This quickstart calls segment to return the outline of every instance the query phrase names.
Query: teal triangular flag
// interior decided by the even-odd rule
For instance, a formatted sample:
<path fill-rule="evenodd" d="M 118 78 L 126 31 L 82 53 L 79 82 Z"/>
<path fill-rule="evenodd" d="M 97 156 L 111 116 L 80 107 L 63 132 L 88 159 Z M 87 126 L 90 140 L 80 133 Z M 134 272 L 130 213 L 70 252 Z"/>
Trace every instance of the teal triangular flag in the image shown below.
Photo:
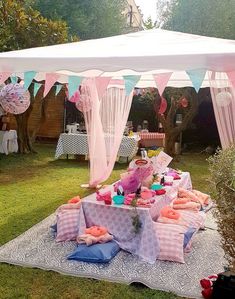
<path fill-rule="evenodd" d="M 16 84 L 18 79 L 15 75 L 10 77 L 11 81 L 12 84 Z"/>
<path fill-rule="evenodd" d="M 60 91 L 62 87 L 62 85 L 61 84 L 57 84 L 56 87 L 55 95 L 57 96 Z"/>
<path fill-rule="evenodd" d="M 71 98 L 78 89 L 83 79 L 83 77 L 75 76 L 68 76 L 68 84 L 69 98 Z"/>
<path fill-rule="evenodd" d="M 196 69 L 192 70 L 187 70 L 186 73 L 187 73 L 189 77 L 192 82 L 194 89 L 195 87 L 196 92 L 198 92 L 201 87 L 202 83 L 203 83 L 206 72 L 206 70 L 204 69 Z"/>
<path fill-rule="evenodd" d="M 130 94 L 134 88 L 136 84 L 140 79 L 141 76 L 139 75 L 125 75 L 127 76 L 123 76 L 123 78 L 125 82 L 125 87 L 127 97 L 129 94 L 130 96 Z"/>
<path fill-rule="evenodd" d="M 34 71 L 28 71 L 24 73 L 24 90 L 27 90 L 29 87 L 32 81 L 36 74 L 36 72 Z"/>
<path fill-rule="evenodd" d="M 34 97 L 36 97 L 37 93 L 42 85 L 41 83 L 34 82 L 34 93 L 33 91 Z"/>

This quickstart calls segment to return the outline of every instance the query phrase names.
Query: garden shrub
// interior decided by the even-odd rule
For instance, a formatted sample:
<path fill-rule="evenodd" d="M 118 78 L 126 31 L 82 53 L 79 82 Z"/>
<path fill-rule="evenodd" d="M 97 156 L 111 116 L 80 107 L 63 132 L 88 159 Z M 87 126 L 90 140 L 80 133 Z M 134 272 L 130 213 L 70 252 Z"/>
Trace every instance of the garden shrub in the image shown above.
<path fill-rule="evenodd" d="M 208 159 L 209 163 L 209 168 L 211 175 L 211 189 L 213 198 L 216 200 L 217 206 L 217 214 L 219 231 L 221 232 L 223 241 L 223 245 L 226 255 L 231 263 L 231 267 L 235 270 L 235 145 L 234 145 L 226 149 L 222 150 L 221 149 L 217 150 L 216 154 Z"/>

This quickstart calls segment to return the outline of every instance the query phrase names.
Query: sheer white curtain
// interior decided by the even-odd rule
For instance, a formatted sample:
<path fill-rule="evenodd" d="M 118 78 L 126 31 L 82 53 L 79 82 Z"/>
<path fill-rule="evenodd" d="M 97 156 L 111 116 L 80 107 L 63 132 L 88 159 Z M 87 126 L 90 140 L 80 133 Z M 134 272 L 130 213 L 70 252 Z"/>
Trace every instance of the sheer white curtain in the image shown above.
<path fill-rule="evenodd" d="M 231 144 L 235 143 L 235 88 L 231 84 L 226 74 L 227 73 L 219 72 L 210 71 L 209 76 L 210 88 L 213 105 L 216 121 L 221 142 L 222 148 L 228 148 Z"/>
<path fill-rule="evenodd" d="M 102 98 L 99 98 L 94 79 L 87 79 L 82 86 L 80 104 L 80 110 L 83 112 L 85 120 L 88 138 L 90 165 L 90 180 L 89 182 L 90 186 L 94 186 L 106 180 L 110 175 L 113 169 L 121 142 L 123 134 L 128 117 L 131 106 L 132 98 L 132 93 L 128 96 L 126 96 L 125 89 L 123 85 L 116 87 L 112 87 L 108 88 Z"/>

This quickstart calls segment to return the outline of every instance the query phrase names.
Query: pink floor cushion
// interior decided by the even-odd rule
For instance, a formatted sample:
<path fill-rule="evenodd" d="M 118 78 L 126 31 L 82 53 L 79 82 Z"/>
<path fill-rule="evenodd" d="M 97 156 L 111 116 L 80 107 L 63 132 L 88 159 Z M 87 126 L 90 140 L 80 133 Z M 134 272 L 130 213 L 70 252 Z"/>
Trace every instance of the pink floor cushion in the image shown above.
<path fill-rule="evenodd" d="M 69 241 L 76 240 L 77 234 L 78 236 L 79 218 L 79 209 L 67 209 L 69 210 L 64 210 L 60 211 L 57 215 L 57 230 L 56 241 L 58 242 L 65 241 Z"/>
<path fill-rule="evenodd" d="M 180 212 L 182 221 L 185 223 L 186 223 L 187 227 L 192 227 L 197 229 L 204 228 L 206 216 L 207 215 L 203 212 L 198 212 L 183 210 L 178 210 L 176 211 Z"/>
<path fill-rule="evenodd" d="M 155 224 L 154 222 L 154 228 L 159 242 L 160 250 L 159 256 L 156 258 L 160 260 L 171 261 L 175 262 L 184 263 L 184 234 L 187 230 L 187 228 L 179 225 L 160 223 L 156 222 Z"/>

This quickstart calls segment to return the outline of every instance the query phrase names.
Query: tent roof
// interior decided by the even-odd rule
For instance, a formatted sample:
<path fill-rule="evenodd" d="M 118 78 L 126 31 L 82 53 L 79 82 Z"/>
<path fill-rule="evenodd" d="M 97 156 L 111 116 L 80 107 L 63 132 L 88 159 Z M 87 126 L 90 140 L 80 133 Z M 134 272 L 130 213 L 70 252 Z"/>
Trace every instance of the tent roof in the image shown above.
<path fill-rule="evenodd" d="M 41 73 L 36 77 L 41 80 L 46 72 L 59 72 L 65 75 L 70 74 L 74 74 L 86 76 L 111 76 L 116 77 L 129 74 L 142 74 L 142 80 L 147 85 L 154 86 L 154 84 L 146 83 L 152 81 L 151 74 L 170 71 L 175 72 L 174 77 L 170 81 L 170 86 L 173 82 L 181 82 L 180 85 L 190 82 L 184 72 L 186 70 L 203 68 L 208 70 L 221 71 L 235 70 L 235 41 L 181 33 L 159 29 L 154 29 L 139 32 L 105 38 L 58 45 L 34 48 L 22 50 L 0 53 L 0 71 L 9 70 L 19 75 L 21 72 L 33 70 Z M 62 82 L 67 80 L 62 76 Z"/>

